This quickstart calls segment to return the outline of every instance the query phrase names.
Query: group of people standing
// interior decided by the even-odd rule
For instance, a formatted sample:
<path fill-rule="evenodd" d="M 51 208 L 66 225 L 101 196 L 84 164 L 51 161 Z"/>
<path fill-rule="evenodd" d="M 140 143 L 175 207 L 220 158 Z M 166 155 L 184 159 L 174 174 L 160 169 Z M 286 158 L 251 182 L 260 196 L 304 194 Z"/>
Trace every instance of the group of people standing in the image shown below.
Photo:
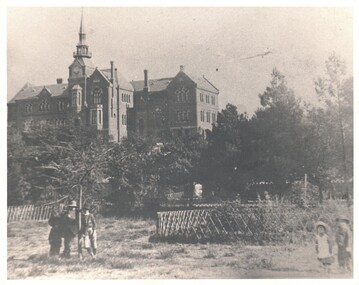
<path fill-rule="evenodd" d="M 49 256 L 60 256 L 60 251 L 63 239 L 64 241 L 64 249 L 61 257 L 70 258 L 71 254 L 71 247 L 76 236 L 80 234 L 80 257 L 82 257 L 82 247 L 84 246 L 88 252 L 92 257 L 96 257 L 97 251 L 97 244 L 96 221 L 94 215 L 90 211 L 90 207 L 86 204 L 80 211 L 75 200 L 71 202 L 62 213 L 58 213 L 54 212 L 49 219 L 49 224 L 51 228 L 49 236 L 50 250 Z M 79 215 L 81 211 L 81 228 L 79 228 Z"/>
<path fill-rule="evenodd" d="M 352 248 L 351 231 L 349 225 L 350 222 L 348 218 L 342 215 L 336 219 L 335 241 L 337 245 L 337 259 L 339 267 L 342 271 L 347 271 L 351 272 L 352 268 Z M 317 231 L 315 248 L 316 250 L 318 260 L 321 264 L 326 272 L 330 272 L 330 267 L 335 259 L 333 253 L 333 246 L 334 242 L 330 227 L 325 222 L 319 221 L 316 225 L 316 231 Z"/>

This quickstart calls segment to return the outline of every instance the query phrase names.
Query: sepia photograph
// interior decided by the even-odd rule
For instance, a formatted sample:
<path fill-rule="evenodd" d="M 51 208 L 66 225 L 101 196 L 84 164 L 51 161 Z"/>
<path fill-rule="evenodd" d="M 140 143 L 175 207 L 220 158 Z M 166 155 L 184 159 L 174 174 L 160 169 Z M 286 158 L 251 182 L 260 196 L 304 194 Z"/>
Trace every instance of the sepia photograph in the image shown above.
<path fill-rule="evenodd" d="M 83 7 L 7 6 L 6 10 L 7 148 L 7 215 L 6 280 L 91 280 L 316 279 L 354 280 L 355 275 L 353 242 L 354 220 L 353 90 L 354 7 L 333 7 Z"/>

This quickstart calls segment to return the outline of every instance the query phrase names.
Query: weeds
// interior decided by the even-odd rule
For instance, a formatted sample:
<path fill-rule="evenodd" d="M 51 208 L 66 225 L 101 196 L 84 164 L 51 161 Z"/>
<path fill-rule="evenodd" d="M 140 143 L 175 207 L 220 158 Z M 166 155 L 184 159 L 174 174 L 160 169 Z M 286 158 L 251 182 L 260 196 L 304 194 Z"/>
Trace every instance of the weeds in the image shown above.
<path fill-rule="evenodd" d="M 160 251 L 158 259 L 168 259 L 173 257 L 174 255 L 174 251 L 172 250 L 168 250 L 164 251 Z"/>
<path fill-rule="evenodd" d="M 216 258 L 216 256 L 215 254 L 212 250 L 208 250 L 206 255 L 204 256 L 203 257 L 203 258 L 212 259 Z"/>
<path fill-rule="evenodd" d="M 130 269 L 134 268 L 134 266 L 132 262 L 126 261 L 122 261 L 117 259 L 115 260 L 110 261 L 109 266 L 110 264 L 110 268 L 117 269 L 122 269 L 122 270 L 126 269 Z"/>
<path fill-rule="evenodd" d="M 222 256 L 227 257 L 231 257 L 235 256 L 234 253 L 230 252 L 228 253 L 226 253 Z"/>
<path fill-rule="evenodd" d="M 147 243 L 143 244 L 141 246 L 142 249 L 152 249 L 153 248 L 153 244 Z"/>

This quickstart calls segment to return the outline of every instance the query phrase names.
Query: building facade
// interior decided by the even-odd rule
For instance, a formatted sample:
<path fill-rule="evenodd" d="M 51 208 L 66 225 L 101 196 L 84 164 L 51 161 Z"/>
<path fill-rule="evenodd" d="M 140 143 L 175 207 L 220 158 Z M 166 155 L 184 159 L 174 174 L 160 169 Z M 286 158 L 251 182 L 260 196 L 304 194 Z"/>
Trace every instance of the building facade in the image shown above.
<path fill-rule="evenodd" d="M 173 77 L 149 80 L 148 70 L 144 70 L 144 81 L 131 81 L 134 89 L 134 108 L 129 109 L 129 131 L 141 136 L 144 135 L 148 136 L 153 135 L 165 130 L 169 130 L 175 133 L 182 134 L 189 134 L 194 132 L 198 132 L 204 134 L 206 129 L 212 129 L 212 125 L 216 122 L 219 109 L 218 102 L 219 90 L 203 76 L 194 76 L 185 72 L 184 66 L 180 66 L 179 72 Z"/>
<path fill-rule="evenodd" d="M 71 124 L 92 126 L 109 134 L 113 140 L 118 141 L 127 136 L 127 109 L 133 107 L 133 87 L 118 71 L 113 60 L 110 63 L 110 68 L 104 69 L 99 69 L 93 64 L 91 59 L 92 55 L 86 40 L 86 35 L 81 17 L 79 37 L 79 42 L 73 55 L 74 59 L 69 68 L 69 75 L 67 83 L 63 83 L 63 79 L 57 79 L 57 84 L 41 86 L 34 86 L 28 83 L 22 88 L 8 104 L 8 118 L 9 124 L 13 124 L 20 128 L 27 128 L 31 126 L 37 126 L 45 124 L 58 125 L 66 125 Z"/>
<path fill-rule="evenodd" d="M 82 16 L 81 18 L 79 41 L 73 54 L 73 60 L 68 69 L 69 76 L 66 84 L 62 79 L 57 79 L 57 83 L 43 86 L 34 86 L 28 83 L 22 88 L 8 104 L 8 122 L 20 128 L 26 128 L 48 124 L 57 126 L 70 124 L 91 126 L 109 134 L 114 141 L 120 141 L 123 137 L 127 137 L 129 133 L 144 136 L 155 135 L 164 130 L 187 134 L 197 132 L 204 134 L 206 129 L 211 129 L 217 118 L 219 90 L 203 76 L 194 76 L 187 73 L 182 65 L 178 74 L 173 77 L 149 80 L 148 71 L 144 70 L 144 80 L 128 82 L 122 74 L 117 71 L 114 61 L 110 61 L 110 67 L 106 69 L 99 69 L 91 62 L 92 55 L 88 47 Z"/>

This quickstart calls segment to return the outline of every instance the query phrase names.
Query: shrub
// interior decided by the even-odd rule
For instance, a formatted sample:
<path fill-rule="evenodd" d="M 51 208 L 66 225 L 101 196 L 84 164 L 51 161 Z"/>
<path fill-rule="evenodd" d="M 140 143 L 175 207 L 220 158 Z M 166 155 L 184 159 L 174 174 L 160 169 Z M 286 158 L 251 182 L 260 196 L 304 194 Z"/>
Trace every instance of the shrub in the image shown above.
<path fill-rule="evenodd" d="M 256 205 L 246 205 L 242 204 L 237 200 L 226 202 L 216 209 L 215 213 L 219 216 L 226 231 L 238 233 L 233 235 L 226 235 L 227 239 L 233 240 L 240 239 L 252 243 L 257 243 L 262 244 L 266 242 L 276 243 L 291 242 L 300 242 L 307 241 L 313 238 L 315 231 L 315 223 L 320 220 L 326 222 L 332 229 L 335 225 L 335 219 L 340 214 L 345 214 L 352 220 L 352 209 L 343 204 L 337 202 L 329 201 L 323 204 L 306 208 L 288 203 L 283 203 L 279 204 L 273 203 L 261 202 Z"/>

